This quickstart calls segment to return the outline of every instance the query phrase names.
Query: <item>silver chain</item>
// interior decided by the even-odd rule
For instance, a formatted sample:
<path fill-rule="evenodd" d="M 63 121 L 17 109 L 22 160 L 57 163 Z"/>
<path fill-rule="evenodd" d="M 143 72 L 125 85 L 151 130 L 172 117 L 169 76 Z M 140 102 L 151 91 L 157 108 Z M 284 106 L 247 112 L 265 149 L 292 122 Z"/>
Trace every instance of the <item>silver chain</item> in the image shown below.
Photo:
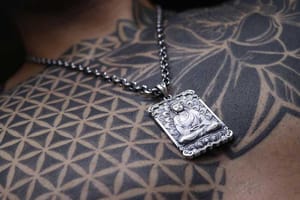
<path fill-rule="evenodd" d="M 32 56 L 27 57 L 27 61 L 38 64 L 49 66 L 57 66 L 85 73 L 86 75 L 90 75 L 98 78 L 98 77 L 106 81 L 114 83 L 119 85 L 125 89 L 130 91 L 135 92 L 142 94 L 151 95 L 155 97 L 162 96 L 168 97 L 168 91 L 167 89 L 170 84 L 170 77 L 168 60 L 167 49 L 165 42 L 164 37 L 163 15 L 161 7 L 158 6 L 157 9 L 156 32 L 157 40 L 159 48 L 159 53 L 161 74 L 162 80 L 159 84 L 152 88 L 150 88 L 146 85 L 140 85 L 133 81 L 130 81 L 125 78 L 114 75 L 110 75 L 106 72 L 102 71 L 98 68 L 92 68 L 88 66 L 84 66 L 80 64 L 76 64 L 72 62 L 68 62 L 60 59 L 52 59 L 40 57 Z"/>

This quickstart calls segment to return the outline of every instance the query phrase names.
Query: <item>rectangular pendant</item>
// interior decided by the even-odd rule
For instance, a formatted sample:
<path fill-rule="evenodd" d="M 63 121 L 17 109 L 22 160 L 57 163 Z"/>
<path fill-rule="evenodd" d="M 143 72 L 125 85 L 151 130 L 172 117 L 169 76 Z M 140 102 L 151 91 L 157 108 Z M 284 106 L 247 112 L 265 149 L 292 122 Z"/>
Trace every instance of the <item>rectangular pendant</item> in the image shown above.
<path fill-rule="evenodd" d="M 192 158 L 198 156 L 215 147 L 228 141 L 233 138 L 233 133 L 211 110 L 195 93 L 193 90 L 187 90 L 175 96 L 162 101 L 149 107 L 148 111 L 154 119 L 168 136 L 171 140 L 182 153 L 185 158 Z"/>

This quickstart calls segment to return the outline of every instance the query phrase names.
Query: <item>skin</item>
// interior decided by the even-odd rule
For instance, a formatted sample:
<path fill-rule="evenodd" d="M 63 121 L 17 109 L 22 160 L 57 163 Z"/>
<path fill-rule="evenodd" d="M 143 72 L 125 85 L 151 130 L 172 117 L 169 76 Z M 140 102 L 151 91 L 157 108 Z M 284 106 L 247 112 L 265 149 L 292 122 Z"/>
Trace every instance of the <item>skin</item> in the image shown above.
<path fill-rule="evenodd" d="M 156 100 L 133 94 L 109 83 L 75 72 L 55 67 L 44 69 L 40 66 L 25 63 L 22 70 L 7 85 L 8 90 L 0 98 L 0 125 L 2 129 L 0 137 L 0 191 L 1 198 L 19 198 L 32 199 L 37 197 L 49 199 L 88 198 L 117 199 L 133 198 L 152 199 L 205 199 L 209 200 L 299 199 L 300 162 L 298 153 L 300 149 L 300 138 L 299 71 L 294 67 L 299 61 L 299 42 L 289 41 L 290 33 L 299 31 L 299 23 L 292 16 L 300 12 L 299 7 L 291 2 L 286 4 L 237 1 L 236 5 L 228 2 L 215 8 L 201 8 L 177 14 L 169 12 L 166 33 L 172 78 L 172 92 L 177 93 L 186 89 L 193 89 L 235 133 L 235 139 L 230 143 L 194 160 L 184 160 L 178 151 L 144 110 Z M 122 1 L 124 3 L 104 8 L 116 9 L 111 22 L 102 18 L 99 11 L 102 7 L 93 6 L 96 10 L 83 13 L 81 19 L 55 24 L 57 28 L 49 30 L 44 26 L 56 22 L 54 17 L 37 18 L 29 16 L 18 22 L 29 54 L 47 57 L 58 57 L 93 67 L 98 66 L 112 74 L 118 74 L 132 80 L 155 86 L 160 79 L 156 45 L 153 31 L 155 11 L 148 2 Z M 24 83 L 19 77 L 32 69 Z M 36 69 L 42 69 L 40 73 L 34 75 Z M 33 24 L 36 29 L 31 29 L 29 24 Z"/>
<path fill-rule="evenodd" d="M 29 55 L 36 55 L 42 57 L 46 57 L 57 58 L 63 54 L 71 45 L 78 43 L 83 39 L 97 37 L 102 38 L 109 34 L 115 30 L 115 25 L 119 19 L 131 19 L 131 1 L 127 0 L 120 2 L 116 0 L 110 1 L 104 1 L 100 3 L 97 1 L 90 0 L 85 4 L 78 8 L 76 6 L 64 13 L 56 13 L 45 15 L 41 13 L 36 14 L 30 13 L 24 11 L 15 16 L 15 20 L 19 28 L 24 44 L 26 51 Z M 6 83 L 6 89 L 9 89 L 15 86 L 16 84 L 25 80 L 29 77 L 40 72 L 43 68 L 43 66 L 39 66 L 28 63 L 24 63 L 19 72 Z M 112 14 L 114 13 L 118 13 L 118 15 Z M 108 10 L 112 12 L 105 12 Z"/>

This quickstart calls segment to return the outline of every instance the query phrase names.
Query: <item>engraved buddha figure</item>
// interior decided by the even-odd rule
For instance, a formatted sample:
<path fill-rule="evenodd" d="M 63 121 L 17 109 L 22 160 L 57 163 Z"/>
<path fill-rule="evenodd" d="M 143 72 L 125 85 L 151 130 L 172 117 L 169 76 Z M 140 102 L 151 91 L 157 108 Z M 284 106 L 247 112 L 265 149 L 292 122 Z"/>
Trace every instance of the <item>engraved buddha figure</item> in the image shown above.
<path fill-rule="evenodd" d="M 179 138 L 179 142 L 182 143 L 186 143 L 191 141 L 208 133 L 218 129 L 221 128 L 221 124 L 215 121 L 211 121 L 206 119 L 202 113 L 201 115 L 198 111 L 191 108 L 185 108 L 181 102 L 177 102 L 173 104 L 172 104 L 170 108 L 176 114 L 174 117 L 174 125 L 181 135 Z"/>

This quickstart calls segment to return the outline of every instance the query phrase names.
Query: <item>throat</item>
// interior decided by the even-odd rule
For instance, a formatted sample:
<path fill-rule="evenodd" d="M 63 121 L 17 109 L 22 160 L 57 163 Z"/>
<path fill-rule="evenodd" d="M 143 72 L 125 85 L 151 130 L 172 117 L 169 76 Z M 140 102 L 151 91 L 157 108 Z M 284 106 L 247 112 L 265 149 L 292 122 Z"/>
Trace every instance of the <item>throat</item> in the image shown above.
<path fill-rule="evenodd" d="M 59 14 L 56 14 L 47 12 L 46 14 L 40 13 L 24 13 L 17 18 L 17 21 L 27 54 L 36 56 L 56 58 L 72 45 L 83 39 L 85 39 L 93 37 L 102 38 L 112 32 L 115 28 L 116 22 L 121 19 L 132 19 L 132 4 L 131 0 L 117 1 L 119 0 L 101 1 L 92 0 L 79 9 L 74 6 L 73 10 L 69 9 L 64 13 L 60 11 Z"/>
<path fill-rule="evenodd" d="M 117 21 L 126 19 L 131 21 L 133 18 L 132 13 L 133 2 L 130 0 L 125 0 L 121 1 L 117 0 L 93 0 L 87 1 L 81 0 L 87 5 L 81 5 L 81 8 L 74 6 L 63 13 L 62 11 L 56 12 L 36 12 L 22 11 L 15 16 L 16 23 L 22 39 L 25 50 L 27 55 L 32 55 L 40 57 L 51 58 L 56 59 L 65 53 L 69 48 L 83 40 L 93 38 L 101 39 L 115 31 L 116 27 Z M 44 66 L 25 62 L 13 76 L 9 78 L 5 84 L 4 89 L 7 90 L 11 89 L 18 84 L 39 73 L 43 70 Z"/>

